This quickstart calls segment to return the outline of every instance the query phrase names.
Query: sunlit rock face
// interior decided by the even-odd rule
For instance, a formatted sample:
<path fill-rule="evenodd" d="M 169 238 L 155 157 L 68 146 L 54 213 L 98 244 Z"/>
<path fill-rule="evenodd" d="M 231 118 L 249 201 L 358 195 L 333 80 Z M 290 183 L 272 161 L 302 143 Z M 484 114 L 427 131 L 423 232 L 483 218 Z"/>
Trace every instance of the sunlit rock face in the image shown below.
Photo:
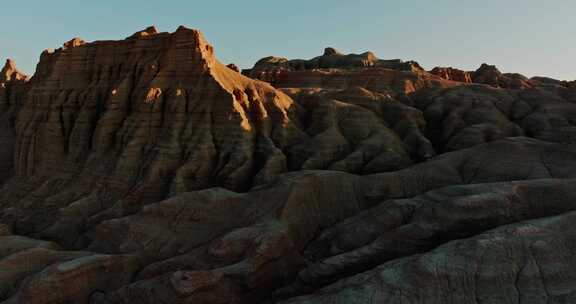
<path fill-rule="evenodd" d="M 233 190 L 246 190 L 254 184 L 264 182 L 287 170 L 292 156 L 288 150 L 308 137 L 299 127 L 298 108 L 289 97 L 267 84 L 249 79 L 217 62 L 213 49 L 198 31 L 182 27 L 173 33 L 158 33 L 153 29 L 148 29 L 122 41 L 103 41 L 87 43 L 76 37 L 59 49 L 42 53 L 35 76 L 26 84 L 26 95 L 13 92 L 11 83 L 22 78 L 7 68 L 9 97 L 3 94 L 3 105 L 10 106 L 10 116 L 3 121 L 7 149 L 4 166 L 12 169 L 13 177 L 0 192 L 5 209 L 0 216 L 23 233 L 41 233 L 70 242 L 83 242 L 77 238 L 82 226 L 108 218 L 137 211 L 142 205 L 182 192 L 219 185 Z"/>
<path fill-rule="evenodd" d="M 151 28 L 122 41 L 104 41 L 87 44 L 77 38 L 65 43 L 64 47 L 52 53 L 45 52 L 42 56 L 24 107 L 19 116 L 16 131 L 19 139 L 15 148 L 20 154 L 16 167 L 17 174 L 23 176 L 60 173 L 65 174 L 87 169 L 93 174 L 103 173 L 111 183 L 151 183 L 145 188 L 169 187 L 187 189 L 201 188 L 211 185 L 223 185 L 233 189 L 245 189 L 248 185 L 244 179 L 255 171 L 278 170 L 281 164 L 270 164 L 265 161 L 273 155 L 277 145 L 288 144 L 300 137 L 290 116 L 297 110 L 290 99 L 264 83 L 253 81 L 226 68 L 216 61 L 212 48 L 198 31 L 180 28 L 174 34 L 158 33 Z M 165 184 L 175 176 L 166 179 L 165 174 L 178 176 L 173 185 Z M 255 161 L 257 143 L 262 159 Z M 286 132 L 273 132 L 280 127 Z M 133 178 L 142 174 L 138 182 Z M 98 167 L 85 166 L 92 163 Z"/>
<path fill-rule="evenodd" d="M 269 84 L 243 76 L 235 69 L 217 62 L 213 49 L 198 31 L 181 27 L 173 33 L 160 33 L 152 26 L 121 41 L 101 41 L 87 43 L 78 37 L 66 42 L 62 48 L 43 52 L 35 75 L 26 84 L 26 93 L 17 98 L 18 107 L 6 121 L 7 145 L 5 166 L 11 170 L 11 175 L 0 195 L 6 208 L 0 218 L 14 226 L 19 233 L 36 234 L 80 247 L 89 242 L 85 234 L 90 227 L 104 220 L 137 212 L 145 205 L 185 192 L 218 186 L 237 191 L 246 191 L 255 186 L 266 184 L 282 173 L 298 170 L 329 169 L 361 174 L 399 170 L 436 154 L 424 134 L 425 123 L 421 114 L 384 95 L 359 95 L 364 105 L 340 100 L 340 95 L 355 94 L 347 91 L 325 98 L 298 102 Z M 401 116 L 384 115 L 390 107 Z M 409 122 L 405 125 L 398 122 L 405 118 Z M 367 108 L 369 102 L 376 106 Z"/>
<path fill-rule="evenodd" d="M 237 65 L 218 63 L 214 50 L 199 31 L 181 27 L 171 34 L 149 27 L 122 40 L 89 42 L 74 37 L 59 49 L 43 51 L 35 74 L 30 78 L 19 72 L 11 59 L 0 72 L 0 262 L 0 303 L 151 303 L 509 303 L 571 303 L 576 301 L 574 213 L 576 209 L 576 85 L 572 82 L 500 72 L 496 67 L 484 64 L 475 72 L 439 67 L 428 72 L 414 61 L 381 60 L 372 52 L 347 55 L 331 47 L 311 60 L 291 60 L 281 57 L 266 57 L 241 74 Z"/>

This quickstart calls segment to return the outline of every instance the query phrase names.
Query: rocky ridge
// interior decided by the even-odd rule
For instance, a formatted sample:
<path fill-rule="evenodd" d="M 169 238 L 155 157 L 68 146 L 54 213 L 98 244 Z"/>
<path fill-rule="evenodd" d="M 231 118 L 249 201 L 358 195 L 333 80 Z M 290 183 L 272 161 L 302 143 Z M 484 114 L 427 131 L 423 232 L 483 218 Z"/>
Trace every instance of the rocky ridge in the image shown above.
<path fill-rule="evenodd" d="M 174 33 L 161 33 L 151 26 L 123 40 L 87 42 L 75 37 L 58 50 L 45 50 L 32 79 L 18 72 L 13 61 L 8 61 L 0 76 L 0 141 L 5 146 L 0 158 L 0 303 L 352 303 L 473 303 L 485 301 L 499 303 L 572 303 L 576 297 L 573 221 L 576 171 L 576 87 L 572 82 L 502 73 L 489 64 L 472 73 L 444 67 L 427 72 L 414 62 L 379 59 L 372 53 L 344 55 L 331 47 L 312 60 L 290 60 L 279 57 L 264 58 L 242 76 L 235 65 L 222 65 L 200 32 L 180 26 Z"/>
<path fill-rule="evenodd" d="M 253 68 L 244 70 L 243 74 L 253 78 L 269 82 L 276 87 L 283 88 L 323 87 L 336 89 L 346 87 L 358 86 L 378 92 L 388 91 L 393 92 L 409 93 L 427 86 L 446 86 L 451 84 L 443 82 L 441 78 L 426 72 L 417 62 L 411 61 L 405 62 L 399 59 L 385 60 L 377 58 L 371 51 L 360 54 L 343 54 L 333 48 L 329 47 L 324 50 L 323 55 L 307 60 L 299 59 L 289 60 L 283 57 L 272 56 L 263 58 L 256 63 Z"/>

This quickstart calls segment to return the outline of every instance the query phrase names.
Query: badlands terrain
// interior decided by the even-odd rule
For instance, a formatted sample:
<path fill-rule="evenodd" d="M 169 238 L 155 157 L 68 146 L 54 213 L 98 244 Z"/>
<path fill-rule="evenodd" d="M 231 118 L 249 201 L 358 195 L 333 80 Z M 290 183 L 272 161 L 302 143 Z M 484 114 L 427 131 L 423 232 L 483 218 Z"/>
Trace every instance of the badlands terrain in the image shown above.
<path fill-rule="evenodd" d="M 500 72 L 497 67 L 483 63 L 475 72 L 441 66 L 427 71 L 414 61 L 379 59 L 374 53 L 344 54 L 328 46 L 320 56 L 311 59 L 263 58 L 247 71 L 217 61 L 214 49 L 199 31 L 182 27 L 171 33 L 160 33 L 152 26 L 123 40 L 87 42 L 75 37 L 60 48 L 43 52 L 33 77 L 21 73 L 9 59 L 0 74 L 0 304 L 46 304 L 92 303 L 96 304 L 163 303 L 219 304 L 268 303 L 299 304 L 310 303 L 409 304 L 430 303 L 576 303 L 576 83 Z"/>

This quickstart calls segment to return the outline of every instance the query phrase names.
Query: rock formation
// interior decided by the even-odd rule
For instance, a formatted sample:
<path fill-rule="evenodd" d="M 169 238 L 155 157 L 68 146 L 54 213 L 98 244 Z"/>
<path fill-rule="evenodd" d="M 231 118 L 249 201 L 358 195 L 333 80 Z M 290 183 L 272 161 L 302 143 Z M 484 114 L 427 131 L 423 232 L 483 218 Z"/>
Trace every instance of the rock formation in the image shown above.
<path fill-rule="evenodd" d="M 532 87 L 528 79 L 524 76 L 520 74 L 504 74 L 499 71 L 494 65 L 482 64 L 473 74 L 473 82 L 478 83 L 486 84 L 491 86 L 512 89 L 521 89 L 528 88 Z"/>
<path fill-rule="evenodd" d="M 343 101 L 335 94 L 327 104 L 324 99 L 298 103 L 284 93 L 263 82 L 252 80 L 221 64 L 215 59 L 214 51 L 199 32 L 181 27 L 173 34 L 148 29 L 121 41 L 82 42 L 78 37 L 66 43 L 63 48 L 42 54 L 36 73 L 30 82 L 27 97 L 20 107 L 14 127 L 14 177 L 0 194 L 7 209 L 0 213 L 0 218 L 14 226 L 17 233 L 36 234 L 81 249 L 87 241 L 85 234 L 90 227 L 104 220 L 137 212 L 145 205 L 184 192 L 218 186 L 233 190 L 244 191 L 267 182 L 284 172 L 298 170 L 330 169 L 362 174 L 398 170 L 435 154 L 431 144 L 423 134 L 425 123 L 421 113 L 385 96 L 370 95 L 358 105 Z M 395 110 L 400 117 L 383 113 Z M 368 107 L 372 100 L 382 105 Z M 57 204 L 57 209 L 49 208 L 50 202 Z"/>
<path fill-rule="evenodd" d="M 445 79 L 450 80 L 467 83 L 474 83 L 490 85 L 490 86 L 498 88 L 515 89 L 523 89 L 532 88 L 539 85 L 539 83 L 536 79 L 532 80 L 520 74 L 514 73 L 503 73 L 494 65 L 483 64 L 475 71 L 464 71 L 449 67 L 448 68 L 442 67 L 437 67 L 431 70 L 430 73 L 436 75 Z"/>
<path fill-rule="evenodd" d="M 344 54 L 331 47 L 326 47 L 322 55 L 308 60 L 297 59 L 291 60 L 281 57 L 270 56 L 262 59 L 257 62 L 252 70 L 255 71 L 270 69 L 300 70 L 319 69 L 342 68 L 346 69 L 351 68 L 382 67 L 411 70 L 413 68 L 421 69 L 417 63 L 413 62 L 404 62 L 398 59 L 392 60 L 382 60 L 376 57 L 375 53 L 369 52 L 365 52 L 361 54 Z M 246 71 L 249 73 L 252 71 Z"/>
<path fill-rule="evenodd" d="M 16 139 L 15 132 L 15 124 L 16 116 L 20 108 L 26 97 L 28 89 L 28 77 L 17 69 L 15 62 L 9 58 L 0 72 L 0 144 L 4 148 L 0 150 L 0 184 L 14 175 L 14 147 Z"/>
<path fill-rule="evenodd" d="M 426 73 L 416 62 L 378 59 L 372 52 L 346 55 L 327 47 L 322 55 L 306 61 L 267 56 L 242 75 L 234 64 L 222 65 L 200 32 L 180 26 L 174 33 L 164 33 L 151 26 L 123 40 L 87 42 L 75 37 L 59 49 L 43 51 L 35 74 L 28 80 L 10 59 L 0 73 L 0 214 L 0 303 L 90 303 L 94 304 L 163 303 L 488 303 L 573 303 L 576 299 L 574 212 L 576 208 L 576 85 L 572 82 L 502 73 L 495 66 L 483 65 L 475 73 L 440 67 Z"/>
<path fill-rule="evenodd" d="M 227 67 L 236 72 L 240 73 L 240 71 L 239 67 L 232 63 L 231 63 L 227 65 Z"/>
<path fill-rule="evenodd" d="M 5 83 L 10 82 L 14 82 L 25 81 L 29 78 L 28 77 L 17 69 L 16 64 L 13 59 L 7 59 L 5 64 L 3 68 L 1 69 L 0 74 L 0 82 Z"/>
<path fill-rule="evenodd" d="M 259 60 L 252 69 L 242 71 L 247 76 L 269 82 L 276 87 L 310 87 L 343 88 L 359 86 L 380 92 L 392 89 L 409 93 L 426 86 L 438 86 L 442 85 L 439 77 L 424 72 L 418 63 L 411 61 L 405 62 L 399 59 L 387 60 L 378 59 L 371 51 L 360 54 L 350 54 L 344 55 L 333 48 L 327 47 L 322 55 L 308 60 L 297 59 L 291 60 L 281 57 L 270 56 Z"/>
<path fill-rule="evenodd" d="M 456 82 L 473 83 L 473 73 L 464 71 L 457 69 L 449 67 L 437 67 L 430 71 L 430 73 L 438 76 L 444 79 L 449 80 L 458 81 Z"/>

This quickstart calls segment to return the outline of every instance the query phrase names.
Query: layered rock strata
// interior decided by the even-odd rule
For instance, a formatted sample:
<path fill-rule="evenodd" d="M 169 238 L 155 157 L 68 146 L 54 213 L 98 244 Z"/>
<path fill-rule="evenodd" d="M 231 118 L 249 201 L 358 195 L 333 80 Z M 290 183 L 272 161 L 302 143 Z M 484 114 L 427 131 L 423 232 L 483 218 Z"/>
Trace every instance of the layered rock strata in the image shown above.
<path fill-rule="evenodd" d="M 14 175 L 14 148 L 16 139 L 15 128 L 15 124 L 16 116 L 26 98 L 26 95 L 29 88 L 28 81 L 28 77 L 17 69 L 16 64 L 13 60 L 8 59 L 0 72 L 0 144 L 4 148 L 0 150 L 0 184 Z"/>
<path fill-rule="evenodd" d="M 479 303 L 572 303 L 576 299 L 574 213 L 576 169 L 576 87 L 572 82 L 502 73 L 494 66 L 484 65 L 474 73 L 444 67 L 426 73 L 417 63 L 378 59 L 373 53 L 344 55 L 332 48 L 312 60 L 291 60 L 275 57 L 265 58 L 245 74 L 271 83 L 244 77 L 235 65 L 222 65 L 200 32 L 182 27 L 172 33 L 161 33 L 151 26 L 123 40 L 88 42 L 76 37 L 59 49 L 45 51 L 31 80 L 17 70 L 12 60 L 0 72 L 0 243 L 0 303 L 90 303 L 94 304 L 163 303 Z"/>

